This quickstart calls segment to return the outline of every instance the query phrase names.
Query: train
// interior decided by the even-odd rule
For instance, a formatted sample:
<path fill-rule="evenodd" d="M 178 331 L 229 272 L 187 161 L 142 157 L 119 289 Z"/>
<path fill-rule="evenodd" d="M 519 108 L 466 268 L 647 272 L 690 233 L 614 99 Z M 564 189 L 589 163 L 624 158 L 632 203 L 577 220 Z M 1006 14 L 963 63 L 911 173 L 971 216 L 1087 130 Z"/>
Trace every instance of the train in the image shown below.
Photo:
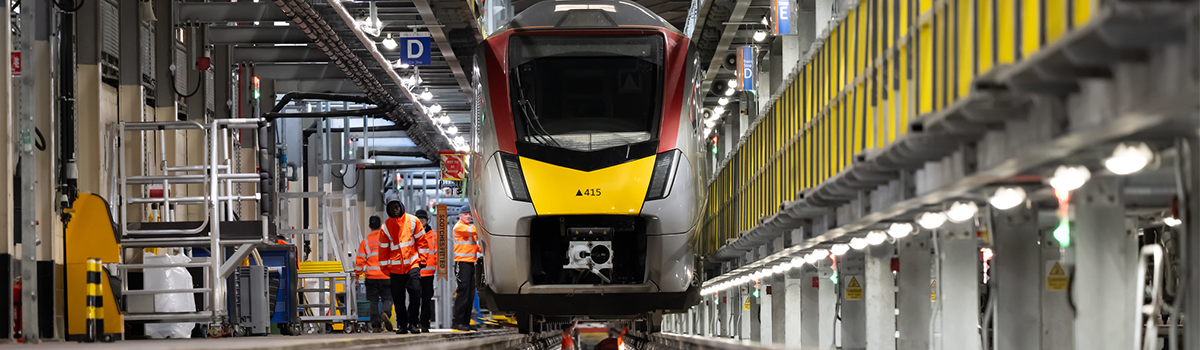
<path fill-rule="evenodd" d="M 685 310 L 699 302 L 699 279 L 694 251 L 711 164 L 705 154 L 702 95 L 699 90 L 703 75 L 696 48 L 687 36 L 650 10 L 632 1 L 592 0 L 560 0 L 534 3 L 480 43 L 473 58 L 473 128 L 469 198 L 484 254 L 478 274 L 480 299 L 491 312 L 513 314 L 522 333 L 543 322 L 584 318 L 635 320 L 650 328 L 663 313 Z"/>

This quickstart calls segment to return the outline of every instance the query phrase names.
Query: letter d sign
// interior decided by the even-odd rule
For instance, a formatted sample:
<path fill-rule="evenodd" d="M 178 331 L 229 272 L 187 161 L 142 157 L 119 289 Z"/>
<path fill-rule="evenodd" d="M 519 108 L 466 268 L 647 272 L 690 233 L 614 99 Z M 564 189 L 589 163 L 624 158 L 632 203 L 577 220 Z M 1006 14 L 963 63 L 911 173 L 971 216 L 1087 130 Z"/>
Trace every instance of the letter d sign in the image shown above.
<path fill-rule="evenodd" d="M 430 53 L 431 47 L 431 37 L 408 37 L 402 39 L 403 54 L 401 58 L 401 62 L 411 65 L 427 65 L 431 64 L 431 57 Z"/>

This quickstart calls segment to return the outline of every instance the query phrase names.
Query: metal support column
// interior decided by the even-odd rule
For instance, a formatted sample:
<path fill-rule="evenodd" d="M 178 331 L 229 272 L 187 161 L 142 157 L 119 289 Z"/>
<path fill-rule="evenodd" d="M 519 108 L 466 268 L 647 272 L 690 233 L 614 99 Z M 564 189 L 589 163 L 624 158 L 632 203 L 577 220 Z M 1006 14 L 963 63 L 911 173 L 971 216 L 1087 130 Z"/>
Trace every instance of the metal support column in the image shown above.
<path fill-rule="evenodd" d="M 776 342 L 790 348 L 797 348 L 801 346 L 802 330 L 802 298 L 803 300 L 802 290 L 806 288 L 803 268 L 796 268 L 786 274 L 786 283 L 779 293 L 784 296 L 784 307 L 777 309 L 783 312 L 782 322 L 776 326 L 776 339 L 782 338 L 782 342 Z"/>
<path fill-rule="evenodd" d="M 758 331 L 753 340 L 766 344 L 772 343 L 772 332 L 773 302 L 774 296 L 771 294 L 778 289 L 772 288 L 776 285 L 774 282 L 779 275 L 775 275 L 765 278 L 760 286 L 759 297 L 755 306 L 755 321 Z"/>
<path fill-rule="evenodd" d="M 892 272 L 891 262 L 895 248 L 890 242 L 866 248 L 866 254 L 864 270 L 865 283 L 864 294 L 864 300 L 866 305 L 865 316 L 865 335 L 867 350 L 896 350 L 896 322 L 895 311 L 896 305 L 895 276 Z"/>
<path fill-rule="evenodd" d="M 964 223 L 947 223 L 940 233 L 938 239 L 939 251 L 938 262 L 940 274 L 938 278 L 938 303 L 933 307 L 940 320 L 938 329 L 940 334 L 935 349 L 949 350 L 954 349 L 976 349 L 980 347 L 979 324 L 980 312 L 979 301 L 980 257 L 974 222 L 969 221 Z"/>
<path fill-rule="evenodd" d="M 1136 232 L 1127 228 L 1119 178 L 1094 178 L 1071 195 L 1071 205 L 1075 216 L 1072 222 L 1070 248 L 1075 258 L 1075 280 L 1069 293 L 1073 293 L 1076 308 L 1075 323 L 1075 349 L 1130 349 L 1134 343 L 1134 328 L 1130 325 L 1137 312 L 1137 294 L 1142 282 L 1135 281 L 1138 249 Z"/>
<path fill-rule="evenodd" d="M 993 292 L 988 295 L 995 300 L 994 308 L 995 350 L 1038 349 L 1041 345 L 1041 258 L 1040 237 L 1037 224 L 1037 210 L 1032 203 L 1003 211 L 993 210 L 993 236 L 995 258 L 992 268 L 992 278 L 989 283 Z"/>
<path fill-rule="evenodd" d="M 775 276 L 772 281 L 770 297 L 770 323 L 769 327 L 763 327 L 770 329 L 770 339 L 764 338 L 762 342 L 780 345 L 786 344 L 787 330 L 792 329 L 794 333 L 798 327 L 788 328 L 788 315 L 790 310 L 788 309 L 789 295 L 789 281 L 793 279 L 789 277 L 797 270 L 793 269 L 780 275 Z"/>
<path fill-rule="evenodd" d="M 1179 157 L 1182 161 L 1177 165 L 1183 172 L 1182 182 L 1183 190 L 1187 195 L 1181 202 L 1186 204 L 1186 210 L 1182 211 L 1183 227 L 1177 229 L 1187 237 L 1183 249 L 1186 261 L 1182 265 L 1186 266 L 1183 274 L 1187 281 L 1183 287 L 1187 290 L 1184 294 L 1184 301 L 1193 300 L 1185 303 L 1183 312 L 1187 315 L 1200 315 L 1200 281 L 1200 246 L 1200 195 L 1196 194 L 1200 186 L 1200 141 L 1194 136 L 1176 144 L 1180 152 Z M 1184 337 L 1184 345 L 1179 349 L 1192 350 L 1200 350 L 1200 337 Z M 1187 322 L 1178 334 L 1200 334 L 1200 322 Z"/>
<path fill-rule="evenodd" d="M 837 314 L 837 304 L 838 300 L 837 291 L 838 286 L 833 283 L 830 279 L 833 271 L 828 259 L 818 262 L 818 301 L 819 305 L 818 330 L 818 345 L 820 349 L 829 349 L 834 347 L 837 343 L 838 334 L 836 334 Z"/>
<path fill-rule="evenodd" d="M 799 340 L 801 348 L 817 348 L 820 344 L 820 321 L 822 316 L 820 312 L 820 303 L 819 274 L 817 268 L 805 264 L 801 269 L 800 288 L 800 316 L 801 320 L 799 330 Z"/>
<path fill-rule="evenodd" d="M 34 191 L 38 175 L 36 154 L 34 150 L 34 135 L 35 123 L 34 116 L 38 109 L 34 74 L 26 74 L 21 78 L 18 123 L 21 164 L 21 178 L 19 190 L 26 194 L 22 196 L 20 205 L 22 209 L 19 227 L 22 239 L 22 247 L 20 259 L 22 290 L 21 298 L 23 319 L 21 328 L 24 341 L 28 343 L 36 343 L 38 338 L 37 296 L 35 292 L 38 288 L 36 276 L 37 235 L 35 201 Z M 42 19 L 38 11 L 48 11 L 47 3 L 27 1 L 20 4 L 20 23 L 24 25 L 20 45 L 21 51 L 27 54 L 35 52 L 35 41 L 45 41 L 47 38 L 37 38 L 37 27 L 50 24 Z M 50 63 L 31 60 L 23 63 L 22 71 L 37 72 L 40 66 Z"/>
<path fill-rule="evenodd" d="M 857 251 L 851 251 L 840 257 L 838 263 L 839 274 L 837 283 L 840 316 L 841 350 L 865 350 L 867 345 L 866 340 L 866 323 L 865 314 L 866 310 L 864 290 L 870 287 L 864 274 L 864 253 Z"/>
<path fill-rule="evenodd" d="M 1042 230 L 1040 234 L 1041 242 L 1041 254 L 1040 259 L 1042 270 L 1039 271 L 1039 279 L 1038 283 L 1041 303 L 1041 349 L 1045 350 L 1062 349 L 1074 349 L 1074 318 L 1075 314 L 1071 309 L 1067 288 L 1060 286 L 1050 287 L 1046 278 L 1056 262 L 1059 263 L 1068 279 L 1074 278 L 1069 265 L 1061 261 L 1063 254 L 1062 248 L 1053 237 L 1053 230 Z"/>
<path fill-rule="evenodd" d="M 897 323 L 897 329 L 900 335 L 898 342 L 898 350 L 929 350 L 931 342 L 929 335 L 930 330 L 931 306 L 931 266 L 932 262 L 931 245 L 932 231 L 919 230 L 900 241 L 898 249 L 900 262 L 897 276 L 898 282 L 897 305 L 899 312 Z"/>

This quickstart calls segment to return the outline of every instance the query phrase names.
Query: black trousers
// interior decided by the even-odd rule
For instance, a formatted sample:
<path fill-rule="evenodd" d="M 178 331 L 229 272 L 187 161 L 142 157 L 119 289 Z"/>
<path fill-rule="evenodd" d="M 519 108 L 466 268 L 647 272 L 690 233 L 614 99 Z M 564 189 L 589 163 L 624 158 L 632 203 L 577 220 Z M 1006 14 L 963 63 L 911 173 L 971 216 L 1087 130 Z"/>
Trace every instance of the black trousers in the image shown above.
<path fill-rule="evenodd" d="M 420 276 L 421 292 L 421 298 L 420 325 L 424 327 L 428 328 L 434 315 L 434 305 L 432 299 L 434 293 L 434 289 L 433 285 L 435 276 Z"/>
<path fill-rule="evenodd" d="M 369 302 L 369 313 L 372 327 L 378 327 L 382 323 L 388 325 L 393 304 L 390 279 L 365 279 L 366 297 Z"/>
<path fill-rule="evenodd" d="M 469 325 L 476 291 L 475 280 L 475 263 L 469 262 L 456 262 L 457 272 L 456 277 L 457 283 L 456 296 L 453 309 L 453 324 L 458 325 Z"/>
<path fill-rule="evenodd" d="M 420 293 L 419 269 L 414 268 L 406 274 L 402 274 L 394 273 L 390 275 L 391 281 L 391 292 L 396 311 L 396 323 L 397 329 L 406 329 L 411 325 L 418 325 L 418 318 L 420 310 Z M 408 299 L 408 305 L 406 310 L 404 301 L 407 292 Z"/>

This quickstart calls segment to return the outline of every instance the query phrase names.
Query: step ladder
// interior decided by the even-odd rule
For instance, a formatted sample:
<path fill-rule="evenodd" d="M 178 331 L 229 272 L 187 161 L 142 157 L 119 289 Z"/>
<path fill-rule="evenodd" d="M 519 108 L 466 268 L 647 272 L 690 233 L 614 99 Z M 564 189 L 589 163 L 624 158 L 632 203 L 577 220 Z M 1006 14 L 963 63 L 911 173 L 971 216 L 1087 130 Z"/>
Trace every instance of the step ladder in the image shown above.
<path fill-rule="evenodd" d="M 115 274 L 121 278 L 121 296 L 149 296 L 172 293 L 205 294 L 204 303 L 194 312 L 167 313 L 143 310 L 128 310 L 129 302 L 123 303 L 126 307 L 124 319 L 128 321 L 163 322 L 209 322 L 209 336 L 225 335 L 229 330 L 225 280 L 256 247 L 270 242 L 268 218 L 260 215 L 254 220 L 239 220 L 234 209 L 238 203 L 251 200 L 262 206 L 260 194 L 238 195 L 237 184 L 260 183 L 262 176 L 258 173 L 237 173 L 231 158 L 231 142 L 240 142 L 231 135 L 231 129 L 257 130 L 265 119 L 253 118 L 213 119 L 207 124 L 191 121 L 139 122 L 120 122 L 117 126 L 117 138 L 124 138 L 131 133 L 140 133 L 143 138 L 149 135 L 157 136 L 160 159 L 158 168 L 132 173 L 125 142 L 119 139 L 116 143 L 119 196 L 116 201 L 122 259 L 128 259 L 128 251 L 149 248 L 182 248 L 192 254 L 207 250 L 209 258 L 193 257 L 192 262 L 156 264 L 126 261 L 114 265 Z M 130 272 L 142 271 L 147 268 L 203 268 L 202 286 L 196 288 L 160 290 L 132 290 L 129 286 Z M 183 134 L 201 134 L 205 141 L 203 161 L 199 164 L 170 165 L 167 160 L 166 136 L 168 132 Z M 182 221 L 174 214 L 181 207 L 201 208 L 202 221 Z M 176 197 L 172 191 L 174 185 L 202 185 L 202 192 Z M 159 221 L 144 221 L 145 206 L 157 204 Z M 148 160 L 151 155 L 149 150 L 141 150 L 142 157 Z"/>

